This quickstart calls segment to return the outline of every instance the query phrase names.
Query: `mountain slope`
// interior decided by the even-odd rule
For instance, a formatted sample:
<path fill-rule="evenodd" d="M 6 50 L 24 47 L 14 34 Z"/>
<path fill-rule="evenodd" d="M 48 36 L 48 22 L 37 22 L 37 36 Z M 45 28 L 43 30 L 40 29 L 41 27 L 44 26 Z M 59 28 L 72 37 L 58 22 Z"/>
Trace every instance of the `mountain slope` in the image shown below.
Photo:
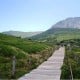
<path fill-rule="evenodd" d="M 56 40 L 61 41 L 62 40 L 71 39 L 75 39 L 76 37 L 76 39 L 80 38 L 80 29 L 68 28 L 53 28 L 55 29 L 47 30 L 47 31 L 35 36 L 31 37 L 32 39 L 43 40 L 48 40 L 46 39 L 51 40 L 52 40 L 56 38 Z"/>
<path fill-rule="evenodd" d="M 46 38 L 50 39 L 48 38 L 52 39 L 56 37 L 57 40 L 61 39 L 59 40 L 69 39 L 80 38 L 80 28 L 79 30 L 80 26 L 80 17 L 77 17 L 73 18 L 68 18 L 59 22 L 54 25 L 48 30 L 38 35 L 32 37 L 32 39 L 48 39 Z"/>
<path fill-rule="evenodd" d="M 80 29 L 80 17 L 75 17 L 73 18 L 68 18 L 64 20 L 58 22 L 54 25 L 53 25 L 51 29 L 56 28 L 76 28 Z"/>
<path fill-rule="evenodd" d="M 10 35 L 18 37 L 20 37 L 24 38 L 29 37 L 42 33 L 43 32 L 38 31 L 40 32 L 26 32 L 14 31 L 6 31 L 1 33 L 5 34 Z"/>

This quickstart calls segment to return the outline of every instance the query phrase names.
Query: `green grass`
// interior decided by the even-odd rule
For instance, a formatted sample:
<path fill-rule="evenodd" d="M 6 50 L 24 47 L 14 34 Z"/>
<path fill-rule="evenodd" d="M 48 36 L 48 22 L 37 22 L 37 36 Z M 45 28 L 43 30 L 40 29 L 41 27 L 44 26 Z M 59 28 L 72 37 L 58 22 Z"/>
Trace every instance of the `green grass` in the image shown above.
<path fill-rule="evenodd" d="M 67 44 L 70 43 L 71 45 L 69 49 L 66 45 L 66 51 L 63 67 L 62 65 L 62 70 L 61 79 L 71 79 L 70 64 L 71 66 L 73 75 L 73 79 L 80 79 L 80 40 L 78 39 L 74 40 L 69 40 L 65 42 L 65 41 L 63 42 Z"/>
<path fill-rule="evenodd" d="M 44 39 L 50 37 L 51 38 L 55 36 L 55 37 L 61 35 L 67 35 L 65 34 L 72 35 L 76 35 L 74 34 L 79 35 L 80 35 L 80 29 L 72 28 L 54 28 L 49 30 L 48 30 L 42 33 L 32 37 L 32 39 L 39 39 L 37 40 L 42 39 Z"/>
<path fill-rule="evenodd" d="M 18 48 L 28 53 L 35 53 L 40 51 L 43 50 L 48 47 L 47 45 L 35 42 L 31 41 L 18 38 L 10 36 L 6 36 L 6 38 L 4 34 L 2 38 L 2 35 L 0 35 L 0 43 L 1 45 L 5 45 L 5 48 L 7 44 L 9 50 L 9 45 L 11 49 L 11 47 L 13 47 Z"/>
<path fill-rule="evenodd" d="M 58 42 L 65 40 L 76 39 L 80 39 L 80 34 L 75 34 L 77 33 L 71 34 L 65 33 L 67 34 L 58 34 L 57 37 L 56 37 Z"/>
<path fill-rule="evenodd" d="M 38 35 L 32 37 L 32 39 L 44 41 L 44 40 L 48 42 L 53 42 L 54 44 L 55 40 L 58 42 L 65 40 L 76 39 L 80 39 L 80 29 L 68 28 L 54 28 L 49 30 L 48 30 Z"/>
<path fill-rule="evenodd" d="M 13 78 L 15 79 L 20 77 L 26 73 L 27 73 L 38 66 L 40 64 L 44 61 L 47 60 L 48 57 L 52 55 L 52 51 L 53 51 L 51 46 L 48 45 L 43 43 L 33 41 L 26 39 L 22 39 L 19 37 L 8 36 L 3 34 L 0 34 L 0 78 L 3 79 L 9 79 Z M 12 59 L 14 55 L 16 58 L 16 71 L 14 77 L 12 77 Z"/>

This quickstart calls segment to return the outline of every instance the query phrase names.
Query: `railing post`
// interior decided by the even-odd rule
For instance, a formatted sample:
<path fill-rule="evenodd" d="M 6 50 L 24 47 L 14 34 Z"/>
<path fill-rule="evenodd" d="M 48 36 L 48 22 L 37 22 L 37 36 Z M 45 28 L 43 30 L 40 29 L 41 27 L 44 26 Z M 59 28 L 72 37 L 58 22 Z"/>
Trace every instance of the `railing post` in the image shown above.
<path fill-rule="evenodd" d="M 71 77 L 72 80 L 73 80 L 73 76 L 71 64 L 69 60 L 69 56 L 68 58 L 68 61 L 70 69 Z M 71 48 L 70 44 L 68 44 L 68 48 L 71 53 Z"/>
<path fill-rule="evenodd" d="M 17 57 L 13 56 L 12 63 L 12 77 L 14 78 L 15 73 L 16 69 L 15 71 L 16 63 L 16 58 Z"/>
<path fill-rule="evenodd" d="M 72 80 L 73 80 L 73 75 L 71 65 L 70 63 L 70 68 L 71 76 Z"/>

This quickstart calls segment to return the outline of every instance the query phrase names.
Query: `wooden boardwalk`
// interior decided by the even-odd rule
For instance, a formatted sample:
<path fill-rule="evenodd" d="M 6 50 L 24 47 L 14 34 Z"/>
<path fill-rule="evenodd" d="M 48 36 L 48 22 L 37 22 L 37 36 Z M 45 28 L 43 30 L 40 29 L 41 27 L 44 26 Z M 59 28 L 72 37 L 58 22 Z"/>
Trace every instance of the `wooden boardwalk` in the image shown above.
<path fill-rule="evenodd" d="M 26 74 L 17 80 L 60 80 L 61 71 L 61 67 L 63 63 L 64 57 L 65 49 L 66 48 L 62 47 L 60 48 L 58 49 L 60 50 L 56 50 L 50 58 L 46 61 L 41 64 L 38 68 L 31 71 L 30 73 Z"/>

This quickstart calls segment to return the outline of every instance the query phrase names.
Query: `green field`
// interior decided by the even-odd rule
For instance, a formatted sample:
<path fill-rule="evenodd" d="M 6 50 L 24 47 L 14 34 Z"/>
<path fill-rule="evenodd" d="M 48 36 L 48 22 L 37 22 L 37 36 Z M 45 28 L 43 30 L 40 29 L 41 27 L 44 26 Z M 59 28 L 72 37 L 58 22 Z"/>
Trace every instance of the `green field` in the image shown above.
<path fill-rule="evenodd" d="M 67 34 L 58 34 L 56 38 L 58 42 L 65 40 L 76 39 L 80 39 L 80 34 L 74 33 L 75 34 L 71 34 L 65 33 Z"/>
<path fill-rule="evenodd" d="M 55 45 L 55 44 L 59 44 L 58 45 L 63 43 L 64 45 L 65 43 L 66 49 L 66 53 L 63 66 L 62 68 L 62 72 L 61 79 L 68 79 L 72 78 L 70 76 L 70 72 L 69 65 L 67 59 L 67 57 L 69 57 L 69 61 L 71 64 L 73 72 L 74 78 L 74 79 L 79 78 L 80 78 L 78 74 L 80 74 L 80 62 L 79 64 L 80 60 L 80 34 L 79 30 L 76 29 L 76 32 L 75 29 L 67 30 L 66 32 L 63 28 L 62 31 L 58 31 L 59 30 L 62 30 L 57 28 L 57 32 L 55 30 L 55 32 L 53 35 L 52 33 L 46 37 L 45 37 L 41 39 L 34 39 L 36 40 L 28 39 L 22 39 L 19 37 L 15 37 L 2 34 L 0 34 L 0 75 L 1 79 L 16 79 L 20 77 L 26 73 L 30 72 L 31 70 L 35 68 L 43 62 L 47 60 L 52 54 L 55 48 L 54 49 Z M 15 74 L 13 77 L 12 72 L 12 66 L 13 56 L 17 57 L 16 58 L 16 67 L 15 65 L 16 69 Z M 69 42 L 71 45 L 71 51 L 69 51 L 67 46 L 66 46 Z M 72 30 L 73 31 L 72 32 L 70 31 Z"/>
<path fill-rule="evenodd" d="M 32 37 L 32 39 L 37 40 L 49 42 L 53 42 L 54 44 L 55 41 L 59 42 L 65 40 L 76 39 L 80 39 L 80 29 L 70 28 L 55 28 L 48 30 L 42 33 Z"/>
<path fill-rule="evenodd" d="M 40 42 L 36 42 L 31 40 L 26 39 L 22 39 L 19 37 L 8 36 L 3 34 L 0 34 L 0 78 L 3 79 L 9 79 L 13 78 L 15 79 L 20 77 L 24 74 L 29 72 L 30 71 L 35 68 L 44 61 L 47 60 L 48 57 L 52 55 L 52 51 L 53 51 L 52 47 L 46 44 Z M 16 58 L 16 71 L 14 77 L 12 74 L 12 59 L 14 55 Z"/>

